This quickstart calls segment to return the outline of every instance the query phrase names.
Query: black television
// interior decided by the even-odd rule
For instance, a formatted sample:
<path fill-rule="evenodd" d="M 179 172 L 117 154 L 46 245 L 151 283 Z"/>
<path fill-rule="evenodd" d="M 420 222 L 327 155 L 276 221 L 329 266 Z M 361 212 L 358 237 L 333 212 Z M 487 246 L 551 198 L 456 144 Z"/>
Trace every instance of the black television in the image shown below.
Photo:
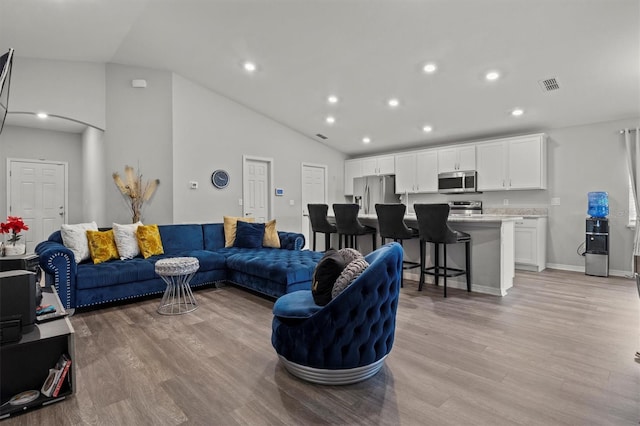
<path fill-rule="evenodd" d="M 10 48 L 8 52 L 4 54 L 0 57 L 0 133 L 2 132 L 8 108 L 11 74 L 13 58 L 14 49 Z"/>

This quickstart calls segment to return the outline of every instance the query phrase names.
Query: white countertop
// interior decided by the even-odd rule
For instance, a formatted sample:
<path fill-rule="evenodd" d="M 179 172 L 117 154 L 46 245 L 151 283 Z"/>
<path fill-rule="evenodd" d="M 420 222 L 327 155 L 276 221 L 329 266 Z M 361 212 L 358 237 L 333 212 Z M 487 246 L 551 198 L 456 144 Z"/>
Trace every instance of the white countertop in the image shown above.
<path fill-rule="evenodd" d="M 524 216 L 512 215 L 479 214 L 473 215 L 450 215 L 448 220 L 451 222 L 514 222 L 518 220 L 522 220 Z M 357 216 L 361 219 L 372 219 L 377 220 L 377 214 L 361 214 Z M 415 214 L 405 214 L 405 220 L 415 220 L 417 219 Z"/>

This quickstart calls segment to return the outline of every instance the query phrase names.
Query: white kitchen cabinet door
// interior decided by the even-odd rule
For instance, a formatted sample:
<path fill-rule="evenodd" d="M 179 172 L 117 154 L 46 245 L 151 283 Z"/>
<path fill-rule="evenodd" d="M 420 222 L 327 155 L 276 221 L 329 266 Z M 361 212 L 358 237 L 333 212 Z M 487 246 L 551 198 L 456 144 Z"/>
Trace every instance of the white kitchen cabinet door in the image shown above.
<path fill-rule="evenodd" d="M 491 143 L 485 143 L 477 145 L 476 149 L 477 155 L 477 187 L 479 191 L 502 190 L 507 189 L 506 184 L 506 147 L 504 142 L 495 142 Z"/>
<path fill-rule="evenodd" d="M 515 268 L 525 270 L 540 272 L 546 268 L 546 243 L 547 221 L 547 217 L 539 217 L 537 218 L 525 218 L 522 220 L 516 221 L 514 230 L 515 240 Z"/>
<path fill-rule="evenodd" d="M 520 227 L 516 225 L 515 230 L 515 262 L 520 264 L 533 265 L 537 264 L 536 251 L 537 231 L 536 227 L 531 228 L 527 227 Z"/>
<path fill-rule="evenodd" d="M 457 171 L 458 161 L 458 148 L 446 148 L 444 149 L 439 149 L 437 152 L 437 156 L 438 172 L 440 173 Z"/>
<path fill-rule="evenodd" d="M 377 159 L 373 157 L 369 158 L 365 158 L 361 160 L 362 162 L 362 176 L 370 176 L 377 175 Z"/>
<path fill-rule="evenodd" d="M 470 145 L 468 146 L 460 147 L 458 150 L 458 170 L 463 171 L 471 171 L 476 170 L 477 165 L 476 162 L 476 145 Z"/>
<path fill-rule="evenodd" d="M 345 168 L 344 173 L 344 195 L 353 195 L 353 179 L 359 177 L 363 177 L 362 170 L 362 160 L 356 160 L 345 160 L 344 164 Z"/>
<path fill-rule="evenodd" d="M 476 145 L 466 145 L 457 147 L 439 149 L 437 152 L 438 172 L 441 173 L 459 171 L 471 171 L 476 170 Z"/>
<path fill-rule="evenodd" d="M 546 169 L 545 165 L 546 161 L 546 151 L 544 142 L 540 136 L 533 136 L 514 139 L 509 142 L 508 156 L 507 159 L 509 170 L 509 189 L 546 189 Z"/>
<path fill-rule="evenodd" d="M 377 162 L 378 174 L 383 175 L 387 175 L 394 174 L 396 170 L 395 167 L 395 159 L 393 155 L 383 156 L 377 157 Z"/>
<path fill-rule="evenodd" d="M 396 171 L 395 190 L 396 194 L 411 193 L 415 192 L 416 157 L 415 152 L 414 153 L 400 154 L 395 156 L 395 167 Z"/>
<path fill-rule="evenodd" d="M 433 150 L 421 151 L 416 154 L 416 177 L 415 181 L 416 185 L 416 192 L 423 193 L 437 193 L 438 189 L 438 158 L 437 151 Z"/>

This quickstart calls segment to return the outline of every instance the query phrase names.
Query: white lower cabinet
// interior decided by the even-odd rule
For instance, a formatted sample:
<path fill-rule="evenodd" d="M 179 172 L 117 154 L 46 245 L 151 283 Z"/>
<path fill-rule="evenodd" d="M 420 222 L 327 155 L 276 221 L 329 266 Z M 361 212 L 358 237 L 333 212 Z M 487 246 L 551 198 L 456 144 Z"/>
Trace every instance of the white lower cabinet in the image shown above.
<path fill-rule="evenodd" d="M 542 217 L 538 218 L 526 218 L 515 222 L 515 265 L 516 269 L 535 271 L 540 272 L 546 268 L 546 241 L 547 217 Z"/>

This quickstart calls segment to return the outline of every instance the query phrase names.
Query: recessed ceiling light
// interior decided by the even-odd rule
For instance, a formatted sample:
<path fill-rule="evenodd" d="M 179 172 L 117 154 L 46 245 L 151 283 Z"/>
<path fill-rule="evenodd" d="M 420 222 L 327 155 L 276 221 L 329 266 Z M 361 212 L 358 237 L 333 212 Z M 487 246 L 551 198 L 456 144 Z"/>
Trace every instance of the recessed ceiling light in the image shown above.
<path fill-rule="evenodd" d="M 393 108 L 398 107 L 399 105 L 399 100 L 395 98 L 393 98 L 388 100 L 388 105 Z"/>
<path fill-rule="evenodd" d="M 499 72 L 495 71 L 491 71 L 486 74 L 486 79 L 490 81 L 494 81 L 498 79 L 500 76 Z"/>
<path fill-rule="evenodd" d="M 423 70 L 426 73 L 432 73 L 436 71 L 437 70 L 437 66 L 436 65 L 432 63 L 429 63 L 424 65 Z"/>
<path fill-rule="evenodd" d="M 519 116 L 523 115 L 524 113 L 523 109 L 518 108 L 514 108 L 516 109 L 512 110 L 511 115 L 516 116 L 516 117 Z"/>
<path fill-rule="evenodd" d="M 328 95 L 327 101 L 332 104 L 334 104 L 338 102 L 338 97 L 334 95 L 330 95 L 329 97 Z"/>
<path fill-rule="evenodd" d="M 248 72 L 252 72 L 256 71 L 257 67 L 255 63 L 247 61 L 243 63 L 243 68 Z"/>
<path fill-rule="evenodd" d="M 362 142 L 366 144 L 370 143 L 371 141 L 372 140 L 368 137 L 363 137 Z"/>
<path fill-rule="evenodd" d="M 423 126 L 422 130 L 424 131 L 422 132 L 428 133 L 432 131 L 433 130 L 432 126 L 428 125 L 424 125 L 426 126 Z"/>
<path fill-rule="evenodd" d="M 330 124 L 334 124 L 335 122 L 335 117 L 331 116 L 327 116 L 325 120 L 326 122 L 326 123 Z"/>
<path fill-rule="evenodd" d="M 48 117 L 48 114 L 41 112 L 42 113 L 38 113 L 37 116 L 39 118 L 44 119 Z"/>

